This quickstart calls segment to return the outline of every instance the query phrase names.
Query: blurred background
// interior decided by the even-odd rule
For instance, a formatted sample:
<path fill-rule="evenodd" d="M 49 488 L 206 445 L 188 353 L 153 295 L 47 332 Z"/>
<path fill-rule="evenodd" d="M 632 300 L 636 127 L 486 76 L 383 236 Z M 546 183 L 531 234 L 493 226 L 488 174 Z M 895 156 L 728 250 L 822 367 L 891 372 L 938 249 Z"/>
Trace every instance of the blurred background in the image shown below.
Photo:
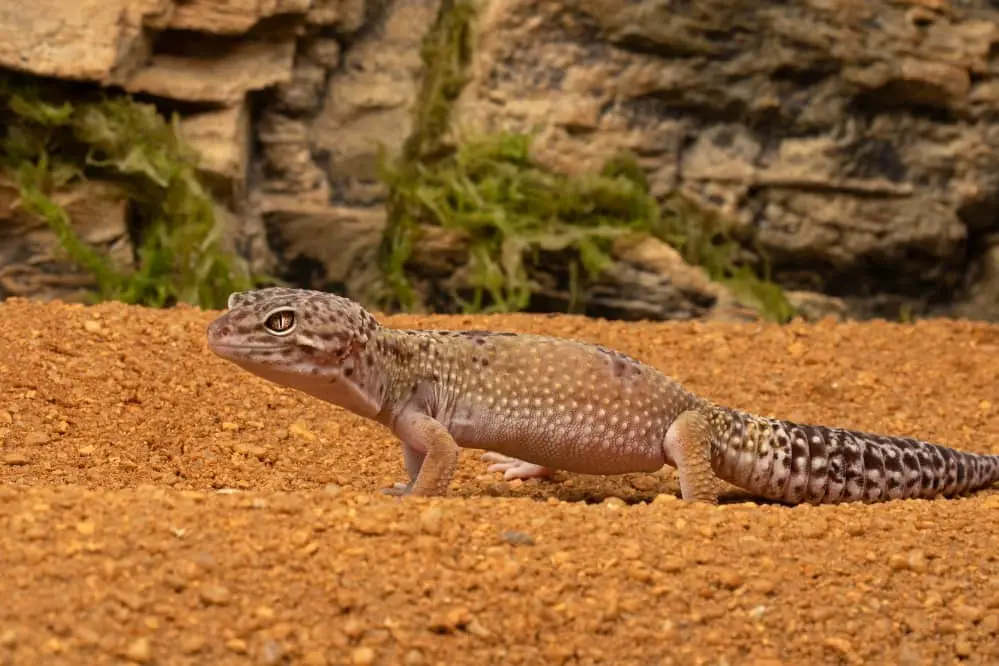
<path fill-rule="evenodd" d="M 570 312 L 623 320 L 883 318 L 898 322 L 931 316 L 999 320 L 999 57 L 999 12 L 986 0 L 897 0 L 770 2 L 761 0 L 140 0 L 7 0 L 0 17 L 0 296 L 81 301 L 111 299 L 157 307 L 183 302 L 220 309 L 231 290 L 276 283 L 334 291 L 381 311 L 485 312 L 489 311 Z"/>

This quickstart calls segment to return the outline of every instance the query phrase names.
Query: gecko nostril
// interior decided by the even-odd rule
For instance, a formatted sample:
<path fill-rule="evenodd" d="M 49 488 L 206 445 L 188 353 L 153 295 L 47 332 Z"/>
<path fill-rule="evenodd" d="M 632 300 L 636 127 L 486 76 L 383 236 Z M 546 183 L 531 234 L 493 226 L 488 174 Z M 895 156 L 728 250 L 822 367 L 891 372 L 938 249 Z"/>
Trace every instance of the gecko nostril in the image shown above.
<path fill-rule="evenodd" d="M 209 337 L 214 338 L 220 338 L 229 336 L 232 331 L 230 325 L 221 325 L 217 322 L 209 326 Z"/>

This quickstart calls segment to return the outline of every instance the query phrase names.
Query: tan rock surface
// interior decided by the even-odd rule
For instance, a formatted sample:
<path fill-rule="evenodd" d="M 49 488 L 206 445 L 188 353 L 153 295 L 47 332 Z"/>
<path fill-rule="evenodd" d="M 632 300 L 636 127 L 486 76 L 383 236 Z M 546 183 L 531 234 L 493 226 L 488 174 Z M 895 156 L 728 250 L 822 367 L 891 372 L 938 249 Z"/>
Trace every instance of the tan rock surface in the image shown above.
<path fill-rule="evenodd" d="M 658 194 L 675 187 L 757 234 L 760 247 L 771 259 L 774 277 L 791 289 L 817 289 L 862 301 L 868 293 L 887 292 L 918 301 L 928 293 L 958 288 L 967 270 L 966 247 L 981 247 L 980 234 L 997 229 L 993 212 L 999 191 L 999 135 L 995 123 L 995 44 L 999 39 L 999 14 L 990 3 L 974 0 L 955 10 L 950 3 L 898 3 L 888 0 L 865 3 L 733 3 L 722 0 L 675 5 L 654 0 L 487 0 L 477 20 L 471 77 L 453 117 L 456 134 L 504 129 L 537 132 L 536 155 L 545 162 L 567 173 L 593 170 L 622 148 L 638 153 Z M 881 316 L 898 316 L 887 307 Z"/>
<path fill-rule="evenodd" d="M 166 23 L 169 28 L 220 34 L 236 34 L 245 33 L 257 24 L 261 19 L 283 14 L 305 14 L 312 4 L 312 0 L 186 0 L 179 2 Z"/>
<path fill-rule="evenodd" d="M 366 267 L 375 265 L 375 254 L 379 248 L 385 225 L 385 215 L 383 210 L 375 208 L 370 209 L 312 205 L 295 205 L 292 201 L 278 203 L 275 210 L 268 210 L 266 206 L 274 204 L 273 200 L 264 200 L 264 217 L 272 235 L 280 236 L 285 242 L 280 251 L 286 256 L 306 258 L 321 265 L 323 269 L 323 280 L 330 283 L 341 284 L 348 282 Z"/>
<path fill-rule="evenodd" d="M 149 43 L 142 24 L 157 16 L 167 16 L 172 4 L 172 0 L 81 0 L 70 2 L 59 0 L 7 0 L 0 5 L 0 66 L 33 74 L 75 80 L 95 81 L 107 84 L 119 81 L 141 62 L 148 52 Z"/>
<path fill-rule="evenodd" d="M 210 176 L 228 184 L 228 188 L 231 192 L 240 193 L 244 188 L 250 148 L 251 132 L 248 110 L 244 102 L 234 106 L 217 110 L 188 115 L 183 118 L 180 125 L 180 133 L 189 146 L 197 152 L 200 157 L 199 168 Z"/>
<path fill-rule="evenodd" d="M 419 50 L 424 35 L 435 19 L 440 0 L 403 0 L 394 4 L 393 9 L 379 29 L 358 39 L 345 54 L 343 67 L 331 77 L 322 109 L 312 123 L 310 144 L 330 152 L 328 168 L 336 199 L 368 206 L 384 197 L 384 187 L 379 180 L 376 166 L 380 144 L 391 154 L 395 154 L 411 131 L 411 107 L 416 97 L 422 67 Z"/>
<path fill-rule="evenodd" d="M 56 235 L 44 220 L 26 211 L 21 207 L 18 188 L 12 183 L 0 176 L 0 297 L 25 296 L 41 299 L 84 300 L 94 285 L 93 278 L 68 259 Z M 99 181 L 88 181 L 53 192 L 52 199 L 65 210 L 81 240 L 108 256 L 113 263 L 124 270 L 130 270 L 134 264 L 133 247 L 128 234 L 128 200 L 125 192 L 115 184 Z"/>
<path fill-rule="evenodd" d="M 336 27 L 346 33 L 353 33 L 363 26 L 371 0 L 312 0 L 307 15 L 307 19 L 310 24 L 325 27 Z"/>
<path fill-rule="evenodd" d="M 466 451 L 450 499 L 397 502 L 376 492 L 404 475 L 399 446 L 385 430 L 322 403 L 243 374 L 206 351 L 203 331 L 212 315 L 188 308 L 161 311 L 111 304 L 88 308 L 12 301 L 0 305 L 0 556 L 0 661 L 12 663 L 108 664 L 131 663 L 473 664 L 604 663 L 623 664 L 992 664 L 999 660 L 999 488 L 964 499 L 813 508 L 761 505 L 735 495 L 719 508 L 678 503 L 674 473 L 606 478 L 560 475 L 552 482 L 503 483 Z M 635 354 L 717 401 L 786 417 L 930 438 L 974 451 L 999 451 L 999 327 L 968 323 L 802 325 L 605 323 L 574 317 L 398 317 L 386 323 L 435 327 L 494 327 L 589 339 Z"/>
<path fill-rule="evenodd" d="M 195 54 L 185 55 L 166 53 L 154 55 L 148 64 L 129 78 L 124 86 L 129 92 L 151 94 L 182 101 L 214 103 L 222 105 L 235 105 L 242 102 L 246 92 L 263 89 L 290 80 L 295 49 L 295 40 L 288 39 L 280 41 L 258 40 L 239 42 L 210 54 Z"/>

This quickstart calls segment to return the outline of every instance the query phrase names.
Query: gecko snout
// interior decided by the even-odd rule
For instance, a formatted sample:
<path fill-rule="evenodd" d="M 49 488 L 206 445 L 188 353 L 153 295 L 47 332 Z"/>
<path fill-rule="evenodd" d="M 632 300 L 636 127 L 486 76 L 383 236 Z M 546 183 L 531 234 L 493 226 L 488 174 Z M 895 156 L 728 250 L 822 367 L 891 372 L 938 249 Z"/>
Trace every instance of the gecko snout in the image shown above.
<path fill-rule="evenodd" d="M 216 343 L 229 337 L 232 333 L 232 329 L 224 317 L 216 320 L 210 323 L 207 329 L 207 334 L 209 345 Z"/>

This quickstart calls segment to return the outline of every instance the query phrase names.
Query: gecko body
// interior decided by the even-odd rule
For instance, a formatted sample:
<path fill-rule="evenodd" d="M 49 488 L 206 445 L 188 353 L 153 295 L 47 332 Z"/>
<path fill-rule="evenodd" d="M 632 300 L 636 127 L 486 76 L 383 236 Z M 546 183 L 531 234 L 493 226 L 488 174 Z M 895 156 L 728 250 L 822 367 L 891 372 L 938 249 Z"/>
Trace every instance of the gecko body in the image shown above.
<path fill-rule="evenodd" d="M 207 327 L 208 345 L 214 353 L 269 381 L 297 389 L 384 425 L 400 439 L 409 482 L 386 490 L 398 494 L 445 495 L 457 466 L 461 447 L 483 449 L 491 471 L 502 471 L 507 479 L 551 476 L 554 470 L 591 474 L 651 473 L 667 465 L 677 468 L 683 500 L 717 501 L 719 479 L 759 497 L 789 503 L 828 503 L 959 496 L 999 482 L 999 456 L 973 454 L 922 441 L 762 417 L 716 404 L 693 393 L 657 369 L 617 351 L 599 345 L 545 336 L 488 331 L 399 330 L 382 326 L 361 305 L 340 296 L 309 290 L 268 288 L 231 295 L 227 310 Z"/>

